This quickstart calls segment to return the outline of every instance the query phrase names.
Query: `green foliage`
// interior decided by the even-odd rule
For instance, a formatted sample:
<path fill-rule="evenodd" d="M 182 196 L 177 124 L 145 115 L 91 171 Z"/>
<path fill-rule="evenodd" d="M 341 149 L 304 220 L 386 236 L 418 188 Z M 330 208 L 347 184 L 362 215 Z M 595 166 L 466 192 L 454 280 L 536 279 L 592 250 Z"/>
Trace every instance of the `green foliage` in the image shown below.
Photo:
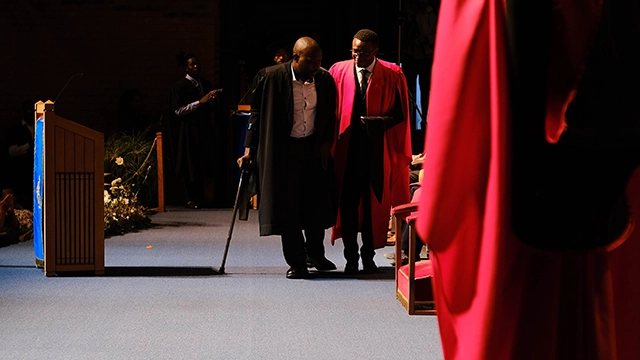
<path fill-rule="evenodd" d="M 110 137 L 105 144 L 105 157 L 104 161 L 105 169 L 104 211 L 105 235 L 118 235 L 144 228 L 149 227 L 151 222 L 147 214 L 147 208 L 157 200 L 157 180 L 155 146 L 155 141 L 145 138 L 143 134 L 132 134 L 118 133 Z"/>
<path fill-rule="evenodd" d="M 111 136 L 105 143 L 105 172 L 109 173 L 112 180 L 116 178 L 121 178 L 123 186 L 128 186 L 144 206 L 151 207 L 157 205 L 157 170 L 155 140 L 147 138 L 144 132 L 139 134 L 123 133 L 117 133 Z"/>

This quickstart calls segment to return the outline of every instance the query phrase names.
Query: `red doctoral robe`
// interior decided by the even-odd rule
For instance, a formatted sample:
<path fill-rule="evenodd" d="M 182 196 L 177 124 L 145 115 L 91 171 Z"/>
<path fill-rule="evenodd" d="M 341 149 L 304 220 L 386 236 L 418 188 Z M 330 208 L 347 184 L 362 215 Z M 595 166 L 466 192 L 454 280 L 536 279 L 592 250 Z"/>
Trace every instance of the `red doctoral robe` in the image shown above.
<path fill-rule="evenodd" d="M 370 193 L 371 199 L 374 248 L 381 248 L 386 246 L 386 241 L 391 207 L 406 203 L 410 201 L 409 186 L 409 172 L 408 167 L 411 161 L 411 151 L 408 92 L 406 80 L 399 66 L 392 63 L 377 59 L 377 63 L 369 80 L 366 97 L 367 107 L 367 116 L 385 116 L 391 114 L 398 94 L 402 105 L 404 121 L 386 130 L 384 138 L 384 178 L 382 202 L 378 203 L 372 189 Z M 357 91 L 353 60 L 346 60 L 333 65 L 329 71 L 336 81 L 338 94 L 337 107 L 338 124 L 336 141 L 332 149 L 335 164 L 338 199 L 340 199 L 349 141 L 349 128 L 351 121 L 353 102 Z M 332 229 L 331 244 L 342 236 L 339 210 L 336 224 Z"/>
<path fill-rule="evenodd" d="M 439 14 L 429 112 L 429 129 L 425 142 L 424 175 L 416 230 L 429 247 L 434 273 L 433 281 L 437 313 L 445 359 L 631 359 L 640 357 L 639 316 L 640 233 L 633 228 L 640 206 L 640 173 L 636 170 L 627 187 L 632 216 L 626 238 L 610 246 L 578 251 L 551 251 L 532 248 L 520 241 L 510 227 L 510 123 L 505 5 L 501 0 L 454 0 L 443 2 Z M 546 113 L 539 119 L 551 144 L 559 139 L 564 127 L 564 113 L 580 70 L 586 60 L 586 45 L 594 38 L 589 36 L 598 25 L 599 7 L 594 3 L 569 1 L 555 3 L 555 24 L 564 24 L 553 28 L 551 62 L 548 71 Z"/>

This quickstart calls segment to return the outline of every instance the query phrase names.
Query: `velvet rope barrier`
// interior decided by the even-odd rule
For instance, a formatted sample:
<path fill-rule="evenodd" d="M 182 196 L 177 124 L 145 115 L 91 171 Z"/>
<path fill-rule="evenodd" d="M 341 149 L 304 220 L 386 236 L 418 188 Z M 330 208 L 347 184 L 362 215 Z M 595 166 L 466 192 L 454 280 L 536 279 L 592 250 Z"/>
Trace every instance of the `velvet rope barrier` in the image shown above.
<path fill-rule="evenodd" d="M 157 174 L 158 180 L 157 184 L 158 194 L 158 212 L 165 212 L 164 187 L 164 180 L 163 157 L 163 151 L 162 132 L 156 132 L 156 144 L 157 166 Z"/>

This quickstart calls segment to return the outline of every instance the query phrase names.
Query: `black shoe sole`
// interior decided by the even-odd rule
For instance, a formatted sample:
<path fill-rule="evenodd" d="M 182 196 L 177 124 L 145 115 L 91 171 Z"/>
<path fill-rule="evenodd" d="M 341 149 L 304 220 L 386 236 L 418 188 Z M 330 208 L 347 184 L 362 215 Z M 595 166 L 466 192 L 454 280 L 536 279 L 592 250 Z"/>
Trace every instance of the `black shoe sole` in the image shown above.
<path fill-rule="evenodd" d="M 292 272 L 291 271 L 287 271 L 286 276 L 287 279 L 305 279 L 309 277 L 309 273 L 305 271 L 305 272 L 300 271 L 296 271 Z"/>

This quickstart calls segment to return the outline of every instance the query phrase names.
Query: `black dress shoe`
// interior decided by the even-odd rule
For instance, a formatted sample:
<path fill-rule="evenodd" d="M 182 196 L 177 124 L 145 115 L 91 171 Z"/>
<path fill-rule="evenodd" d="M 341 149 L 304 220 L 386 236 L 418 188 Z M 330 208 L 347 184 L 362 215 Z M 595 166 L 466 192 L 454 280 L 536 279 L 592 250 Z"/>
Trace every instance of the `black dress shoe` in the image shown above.
<path fill-rule="evenodd" d="M 192 201 L 188 201 L 186 205 L 186 208 L 193 209 L 198 209 L 200 208 L 198 204 L 196 202 Z"/>
<path fill-rule="evenodd" d="M 349 275 L 353 275 L 358 273 L 358 264 L 357 262 L 351 263 L 348 262 L 345 267 L 344 272 L 345 274 Z"/>
<path fill-rule="evenodd" d="M 363 268 L 362 272 L 369 273 L 377 272 L 378 270 L 378 268 L 374 261 L 372 259 L 370 260 L 363 260 Z"/>
<path fill-rule="evenodd" d="M 325 257 L 319 258 L 315 258 L 307 257 L 307 267 L 312 268 L 316 268 L 316 270 L 321 271 L 328 271 L 335 270 L 337 269 L 336 265 Z"/>
<path fill-rule="evenodd" d="M 308 277 L 309 273 L 307 269 L 306 268 L 298 269 L 293 268 L 289 268 L 289 269 L 286 274 L 286 278 L 291 279 L 304 279 Z"/>

